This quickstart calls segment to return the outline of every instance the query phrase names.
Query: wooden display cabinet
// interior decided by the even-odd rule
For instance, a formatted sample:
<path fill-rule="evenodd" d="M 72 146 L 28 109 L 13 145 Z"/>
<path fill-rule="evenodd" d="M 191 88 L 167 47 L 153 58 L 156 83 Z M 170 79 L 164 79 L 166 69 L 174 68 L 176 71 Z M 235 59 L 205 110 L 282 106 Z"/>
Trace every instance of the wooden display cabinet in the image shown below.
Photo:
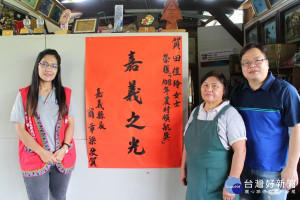
<path fill-rule="evenodd" d="M 286 66 L 282 67 L 276 68 L 271 68 L 269 69 L 275 77 L 282 79 L 290 83 L 297 89 L 298 93 L 300 93 L 300 67 L 292 66 Z M 243 76 L 242 72 L 230 72 L 229 92 L 230 95 L 231 90 L 239 83 L 244 81 L 245 79 Z"/>
<path fill-rule="evenodd" d="M 282 79 L 285 80 L 290 83 L 297 89 L 298 93 L 300 93 L 300 67 L 292 66 L 283 66 L 285 67 L 274 68 L 270 68 L 270 70 L 273 74 L 274 76 Z"/>

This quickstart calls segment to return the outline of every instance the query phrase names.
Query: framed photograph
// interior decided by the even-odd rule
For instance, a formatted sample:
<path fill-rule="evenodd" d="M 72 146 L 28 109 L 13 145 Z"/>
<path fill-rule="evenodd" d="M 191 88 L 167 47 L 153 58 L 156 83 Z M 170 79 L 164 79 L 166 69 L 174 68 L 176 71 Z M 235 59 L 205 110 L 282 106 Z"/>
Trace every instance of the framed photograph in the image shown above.
<path fill-rule="evenodd" d="M 270 7 L 280 2 L 282 0 L 266 0 L 267 2 L 268 4 L 269 2 Z"/>
<path fill-rule="evenodd" d="M 263 43 L 267 45 L 270 44 L 275 44 L 277 40 L 276 35 L 276 20 L 275 16 L 271 18 L 264 22 L 262 22 L 262 33 Z"/>
<path fill-rule="evenodd" d="M 300 3 L 297 3 L 296 5 L 289 9 L 285 11 L 284 12 L 283 17 L 284 15 L 284 27 L 285 43 L 290 43 L 298 41 L 300 41 Z"/>
<path fill-rule="evenodd" d="M 257 24 L 255 24 L 253 25 L 246 30 L 246 43 L 255 42 L 257 43 L 258 41 L 258 35 Z"/>
<path fill-rule="evenodd" d="M 38 9 L 38 12 L 42 14 L 47 17 L 49 17 L 50 14 L 53 6 L 54 6 L 54 4 L 53 0 L 41 0 L 41 2 Z"/>
<path fill-rule="evenodd" d="M 56 4 L 51 14 L 50 19 L 56 23 L 59 24 L 60 22 L 59 23 L 61 15 L 64 9 L 57 5 Z"/>
<path fill-rule="evenodd" d="M 258 15 L 267 10 L 268 10 L 267 4 L 266 4 L 265 0 L 253 0 L 251 1 L 252 7 L 256 15 Z"/>
<path fill-rule="evenodd" d="M 22 2 L 26 5 L 33 9 L 37 9 L 36 8 L 38 4 L 39 0 L 19 0 Z"/>
<path fill-rule="evenodd" d="M 97 32 L 98 28 L 98 19 L 96 18 L 89 18 L 87 19 L 75 19 L 73 26 L 73 33 L 93 33 Z"/>

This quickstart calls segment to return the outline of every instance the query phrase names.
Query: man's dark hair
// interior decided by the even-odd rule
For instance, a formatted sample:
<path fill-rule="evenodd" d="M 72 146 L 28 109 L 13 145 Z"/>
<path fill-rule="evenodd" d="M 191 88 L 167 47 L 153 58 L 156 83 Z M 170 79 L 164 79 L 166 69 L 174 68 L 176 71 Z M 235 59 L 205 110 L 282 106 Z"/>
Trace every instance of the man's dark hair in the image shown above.
<path fill-rule="evenodd" d="M 266 51 L 267 53 L 266 47 L 265 45 L 254 43 L 249 43 L 245 45 L 242 49 L 240 53 L 240 60 L 242 60 L 243 55 L 249 50 L 255 48 L 259 49 L 264 55 L 266 58 Z"/>

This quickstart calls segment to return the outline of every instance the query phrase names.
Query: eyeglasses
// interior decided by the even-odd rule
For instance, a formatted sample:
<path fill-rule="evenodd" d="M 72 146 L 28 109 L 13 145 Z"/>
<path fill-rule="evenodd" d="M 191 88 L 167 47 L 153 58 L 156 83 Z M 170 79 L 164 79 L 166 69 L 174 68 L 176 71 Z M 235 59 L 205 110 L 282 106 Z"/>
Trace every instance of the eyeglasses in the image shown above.
<path fill-rule="evenodd" d="M 246 61 L 242 63 L 241 62 L 242 67 L 243 67 L 247 68 L 251 66 L 252 62 L 254 65 L 261 65 L 264 60 L 268 60 L 265 58 L 261 59 L 256 59 L 252 61 Z"/>
<path fill-rule="evenodd" d="M 56 64 L 50 64 L 46 62 L 42 62 L 38 64 L 42 65 L 41 66 L 41 67 L 46 69 L 49 65 L 51 69 L 58 69 L 58 65 Z"/>

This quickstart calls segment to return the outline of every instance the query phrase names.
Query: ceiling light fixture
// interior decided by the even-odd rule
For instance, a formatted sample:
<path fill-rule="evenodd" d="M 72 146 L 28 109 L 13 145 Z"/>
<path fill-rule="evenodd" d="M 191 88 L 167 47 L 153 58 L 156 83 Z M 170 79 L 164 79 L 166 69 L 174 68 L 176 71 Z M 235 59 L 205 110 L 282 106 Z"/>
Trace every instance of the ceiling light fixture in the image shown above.
<path fill-rule="evenodd" d="M 86 1 L 84 0 L 66 0 L 62 1 L 62 3 L 78 3 Z"/>

